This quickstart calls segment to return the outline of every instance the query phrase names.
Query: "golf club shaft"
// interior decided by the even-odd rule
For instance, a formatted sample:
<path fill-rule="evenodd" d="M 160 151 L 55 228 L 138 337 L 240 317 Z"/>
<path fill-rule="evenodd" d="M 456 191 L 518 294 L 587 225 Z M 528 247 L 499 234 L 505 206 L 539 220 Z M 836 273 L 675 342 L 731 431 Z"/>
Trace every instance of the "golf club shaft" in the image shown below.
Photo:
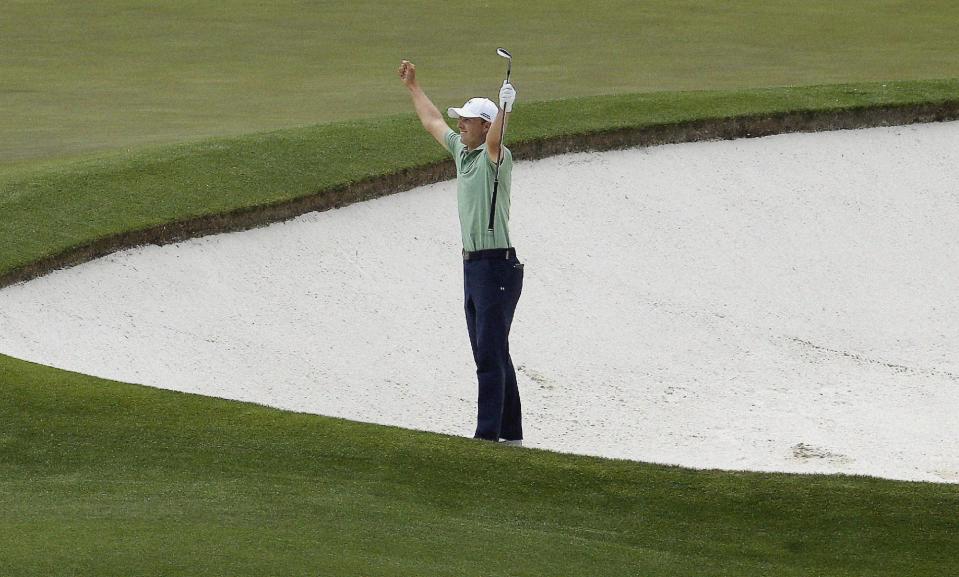
<path fill-rule="evenodd" d="M 500 146 L 497 161 L 492 194 L 488 226 L 488 232 L 494 232 L 494 227 L 495 211 L 498 188 L 500 167 L 502 162 L 506 122 L 506 111 L 504 107 L 502 111 L 503 117 L 500 132 Z M 504 49 L 497 49 L 497 54 L 507 58 L 508 64 L 506 79 L 507 84 L 510 80 L 512 59 L 510 53 Z"/>
<path fill-rule="evenodd" d="M 500 166 L 502 162 L 505 130 L 506 122 L 506 110 L 502 110 L 503 118 L 500 131 L 500 143 L 494 179 L 494 184 L 492 194 L 488 228 L 488 232 L 494 232 L 494 227 L 495 209 L 497 196 Z"/>

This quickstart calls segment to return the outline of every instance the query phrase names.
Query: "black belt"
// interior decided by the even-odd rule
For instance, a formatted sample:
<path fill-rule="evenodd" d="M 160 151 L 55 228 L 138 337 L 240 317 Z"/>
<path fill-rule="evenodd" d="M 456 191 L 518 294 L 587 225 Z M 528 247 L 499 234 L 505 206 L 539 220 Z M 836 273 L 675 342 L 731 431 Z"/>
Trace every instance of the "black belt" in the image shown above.
<path fill-rule="evenodd" d="M 483 259 L 501 259 L 508 260 L 516 257 L 516 250 L 512 247 L 506 248 L 490 249 L 468 252 L 464 250 L 462 254 L 464 261 L 478 260 Z"/>

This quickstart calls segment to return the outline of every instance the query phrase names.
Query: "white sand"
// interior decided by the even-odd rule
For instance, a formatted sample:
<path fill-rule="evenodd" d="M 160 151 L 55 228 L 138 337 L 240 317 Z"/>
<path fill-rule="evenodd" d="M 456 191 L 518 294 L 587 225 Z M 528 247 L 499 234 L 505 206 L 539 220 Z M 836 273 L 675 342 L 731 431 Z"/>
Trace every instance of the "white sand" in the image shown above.
<path fill-rule="evenodd" d="M 524 402 L 527 446 L 704 468 L 865 474 L 900 479 L 959 483 L 959 123 L 952 123 L 676 145 L 599 154 L 577 154 L 515 165 L 512 236 L 526 267 L 526 285 L 514 325 L 512 347 Z M 0 352 L 93 375 L 302 411 L 467 436 L 472 433 L 475 404 L 474 374 L 462 312 L 462 285 L 454 183 L 450 182 L 242 233 L 214 236 L 169 246 L 134 249 L 0 291 Z"/>

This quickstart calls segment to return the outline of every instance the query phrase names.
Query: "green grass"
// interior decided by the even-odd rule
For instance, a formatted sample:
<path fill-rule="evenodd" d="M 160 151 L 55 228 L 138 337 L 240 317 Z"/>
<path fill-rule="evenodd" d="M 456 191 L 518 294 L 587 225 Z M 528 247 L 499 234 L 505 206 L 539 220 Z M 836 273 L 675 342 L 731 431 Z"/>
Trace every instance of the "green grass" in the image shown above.
<path fill-rule="evenodd" d="M 497 447 L 462 439 L 343 421 L 122 384 L 51 369 L 0 355 L 0 575 L 611 575 L 831 575 L 944 575 L 959 572 L 958 492 L 954 486 L 849 477 L 706 472 Z M 69 163 L 1 179 L 0 271 L 113 232 L 316 193 L 345 182 L 439 160 L 443 155 L 408 115 L 213 140 Z M 513 141 L 724 116 L 956 100 L 959 80 L 586 98 L 528 106 L 513 128 Z"/>
<path fill-rule="evenodd" d="M 396 114 L 408 110 L 408 101 L 393 72 L 402 57 L 418 63 L 425 88 L 445 107 L 470 95 L 491 94 L 504 71 L 492 48 L 502 44 L 513 52 L 520 103 L 587 96 L 641 92 L 738 89 L 758 87 L 959 77 L 958 3 L 951 0 L 808 0 L 801 2 L 786 0 L 643 0 L 519 2 L 492 0 L 478 6 L 464 1 L 328 2 L 231 0 L 227 2 L 158 2 L 143 0 L 100 0 L 85 2 L 5 1 L 0 26 L 0 166 L 117 149 Z"/>
<path fill-rule="evenodd" d="M 503 66 L 491 48 L 501 44 L 513 50 L 520 98 L 508 139 L 514 143 L 574 134 L 748 115 L 959 100 L 959 37 L 953 33 L 959 5 L 953 2 L 853 1 L 608 2 L 484 3 L 483 35 L 471 36 L 463 2 L 169 2 L 106 0 L 86 3 L 7 1 L 0 27 L 0 274 L 114 234 L 321 193 L 343 184 L 443 160 L 444 153 L 419 128 L 393 70 L 401 57 L 417 61 L 422 82 L 441 107 L 494 89 Z M 461 439 L 337 420 L 117 383 L 51 369 L 0 355 L 0 576 L 224 575 L 425 576 L 948 575 L 959 574 L 959 493 L 955 486 L 849 477 L 706 472 L 497 447 Z M 465 66 L 462 54 L 479 55 L 477 68 Z"/>
<path fill-rule="evenodd" d="M 864 478 L 705 472 L 498 447 L 465 439 L 373 426 L 116 383 L 0 358 L 0 575 L 306 575 L 431 576 L 542 575 L 667 576 L 948 575 L 959 570 L 955 552 L 959 546 L 959 491 L 948 485 L 893 482 Z"/>
<path fill-rule="evenodd" d="M 52 168 L 0 172 L 0 207 L 5 217 L 0 223 L 0 274 L 76 246 L 125 231 L 138 230 L 199 216 L 293 200 L 359 180 L 444 160 L 445 152 L 428 137 L 411 114 L 376 119 L 360 120 L 163 147 L 130 154 L 117 153 L 100 158 L 60 163 Z M 737 91 L 664 93 L 594 97 L 530 104 L 520 110 L 510 128 L 509 141 L 515 143 L 565 135 L 746 115 L 959 100 L 959 80 L 932 81 L 758 89 Z"/>

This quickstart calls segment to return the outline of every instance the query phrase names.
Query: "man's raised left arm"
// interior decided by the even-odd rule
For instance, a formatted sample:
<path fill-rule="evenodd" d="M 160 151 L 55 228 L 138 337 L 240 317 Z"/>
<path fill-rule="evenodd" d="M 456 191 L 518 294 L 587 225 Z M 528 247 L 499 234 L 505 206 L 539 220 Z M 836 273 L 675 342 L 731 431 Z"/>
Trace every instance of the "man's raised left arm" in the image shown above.
<path fill-rule="evenodd" d="M 499 111 L 486 136 L 486 146 L 487 152 L 492 162 L 499 162 L 502 144 L 503 135 L 516 97 L 516 91 L 511 84 L 504 82 L 499 94 L 500 107 Z"/>

